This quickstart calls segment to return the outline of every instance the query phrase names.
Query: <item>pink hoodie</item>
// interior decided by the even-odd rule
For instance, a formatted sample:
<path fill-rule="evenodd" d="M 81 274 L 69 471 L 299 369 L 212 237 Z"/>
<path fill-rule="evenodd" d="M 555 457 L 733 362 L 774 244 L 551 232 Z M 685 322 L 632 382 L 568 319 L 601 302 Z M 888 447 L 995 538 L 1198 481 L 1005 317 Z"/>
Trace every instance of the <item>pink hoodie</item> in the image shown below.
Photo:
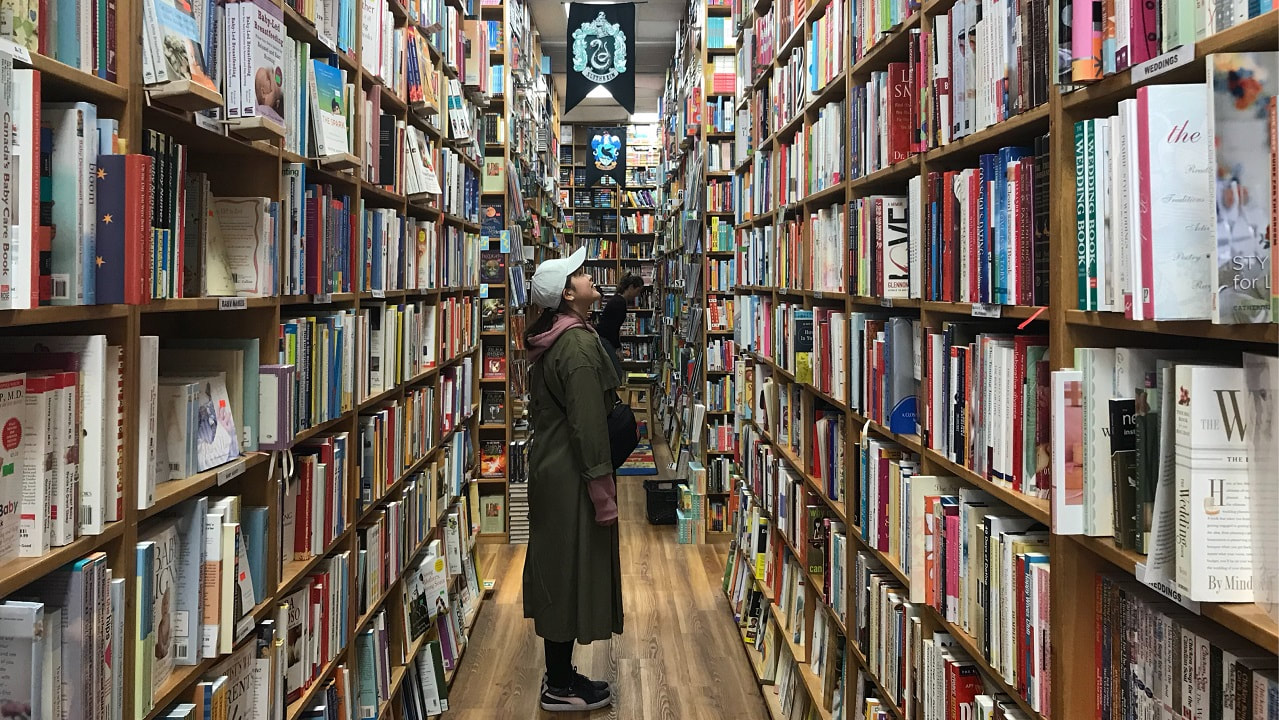
<path fill-rule="evenodd" d="M 543 333 L 531 337 L 528 341 L 529 361 L 535 362 L 554 345 L 555 341 L 567 330 L 576 327 L 581 327 L 595 332 L 594 328 L 589 325 L 577 314 L 570 312 L 561 312 L 556 317 L 550 329 Z"/>

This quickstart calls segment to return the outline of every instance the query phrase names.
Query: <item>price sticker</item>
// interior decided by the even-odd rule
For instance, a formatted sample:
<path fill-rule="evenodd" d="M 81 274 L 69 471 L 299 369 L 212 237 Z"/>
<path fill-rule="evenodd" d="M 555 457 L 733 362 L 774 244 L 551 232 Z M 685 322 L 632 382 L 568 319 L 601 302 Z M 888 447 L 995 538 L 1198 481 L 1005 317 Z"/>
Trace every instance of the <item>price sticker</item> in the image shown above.
<path fill-rule="evenodd" d="M 985 303 L 973 303 L 971 307 L 971 316 L 975 317 L 990 318 L 1000 318 L 1002 315 L 1002 305 Z"/>
<path fill-rule="evenodd" d="M 236 310 L 243 310 L 247 309 L 247 298 L 243 297 L 219 297 L 218 309 L 221 311 Z"/>
<path fill-rule="evenodd" d="M 489 283 L 481 283 L 479 287 L 479 294 L 480 298 L 489 298 Z"/>

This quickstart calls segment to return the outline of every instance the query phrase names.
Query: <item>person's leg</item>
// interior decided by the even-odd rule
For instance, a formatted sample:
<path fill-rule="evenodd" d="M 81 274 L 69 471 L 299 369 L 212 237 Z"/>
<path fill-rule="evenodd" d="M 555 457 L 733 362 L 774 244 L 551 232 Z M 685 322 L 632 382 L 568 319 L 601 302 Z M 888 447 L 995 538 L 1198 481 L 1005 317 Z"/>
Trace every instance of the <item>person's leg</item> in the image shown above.
<path fill-rule="evenodd" d="M 540 702 L 542 709 L 553 712 L 594 710 L 610 704 L 612 699 L 607 683 L 598 683 L 578 674 L 572 664 L 573 641 L 563 643 L 544 639 L 544 647 L 547 674 Z"/>
<path fill-rule="evenodd" d="M 563 689 L 570 687 L 573 677 L 572 655 L 574 642 L 557 642 L 549 640 L 544 640 L 544 646 L 547 676 L 547 684 L 551 687 Z"/>

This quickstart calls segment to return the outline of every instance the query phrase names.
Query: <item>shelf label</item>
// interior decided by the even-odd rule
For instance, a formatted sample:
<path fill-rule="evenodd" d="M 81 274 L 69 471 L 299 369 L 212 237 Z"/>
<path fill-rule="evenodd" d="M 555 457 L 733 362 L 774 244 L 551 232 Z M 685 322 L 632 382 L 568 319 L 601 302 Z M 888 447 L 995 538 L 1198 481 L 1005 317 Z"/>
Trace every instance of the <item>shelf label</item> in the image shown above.
<path fill-rule="evenodd" d="M 1201 613 L 1199 602 L 1191 600 L 1183 595 L 1165 581 L 1147 577 L 1147 567 L 1145 563 L 1136 563 L 1134 569 L 1136 579 L 1163 596 L 1197 615 Z"/>
<path fill-rule="evenodd" d="M 373 299 L 386 299 L 386 291 L 383 289 L 375 289 L 371 291 Z"/>
<path fill-rule="evenodd" d="M 33 65 L 28 49 L 24 46 L 18 44 L 8 39 L 0 39 L 0 51 L 8 55 L 14 59 L 22 62 L 29 66 Z"/>
<path fill-rule="evenodd" d="M 823 299 L 824 295 L 822 291 L 814 291 L 813 296 L 814 298 L 819 300 Z"/>
<path fill-rule="evenodd" d="M 882 297 L 879 303 L 881 307 L 889 308 L 893 307 L 893 302 L 892 298 Z"/>
<path fill-rule="evenodd" d="M 1002 305 L 986 303 L 973 303 L 971 307 L 971 317 L 994 318 L 1000 318 L 1002 315 Z"/>
<path fill-rule="evenodd" d="M 479 287 L 479 298 L 489 298 L 489 283 L 481 283 Z"/>
<path fill-rule="evenodd" d="M 1174 49 L 1134 67 L 1130 79 L 1134 83 L 1148 80 L 1162 74 L 1193 61 L 1195 53 L 1193 44 L 1184 44 Z"/>
<path fill-rule="evenodd" d="M 313 304 L 331 304 L 333 301 L 331 293 L 318 293 L 313 296 Z"/>
<path fill-rule="evenodd" d="M 234 310 L 245 310 L 248 306 L 246 297 L 219 297 L 218 309 L 221 311 Z"/>
<path fill-rule="evenodd" d="M 219 471 L 217 475 L 217 484 L 220 486 L 233 479 L 241 475 L 246 471 L 247 463 L 243 458 L 237 461 L 234 461 L 227 467 Z"/>
<path fill-rule="evenodd" d="M 196 125 L 205 130 L 220 135 L 224 134 L 224 128 L 218 120 L 200 113 L 194 113 L 193 117 Z"/>

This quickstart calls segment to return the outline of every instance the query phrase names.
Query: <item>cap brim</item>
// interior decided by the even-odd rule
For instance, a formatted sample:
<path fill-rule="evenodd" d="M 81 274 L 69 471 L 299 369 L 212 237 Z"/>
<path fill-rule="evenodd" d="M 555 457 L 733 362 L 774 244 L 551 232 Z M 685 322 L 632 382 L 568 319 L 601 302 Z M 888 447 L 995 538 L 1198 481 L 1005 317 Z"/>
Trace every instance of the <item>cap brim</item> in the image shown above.
<path fill-rule="evenodd" d="M 582 245 L 571 255 L 567 258 L 565 258 L 568 270 L 566 275 L 571 275 L 581 268 L 586 259 L 587 251 L 586 245 Z"/>

